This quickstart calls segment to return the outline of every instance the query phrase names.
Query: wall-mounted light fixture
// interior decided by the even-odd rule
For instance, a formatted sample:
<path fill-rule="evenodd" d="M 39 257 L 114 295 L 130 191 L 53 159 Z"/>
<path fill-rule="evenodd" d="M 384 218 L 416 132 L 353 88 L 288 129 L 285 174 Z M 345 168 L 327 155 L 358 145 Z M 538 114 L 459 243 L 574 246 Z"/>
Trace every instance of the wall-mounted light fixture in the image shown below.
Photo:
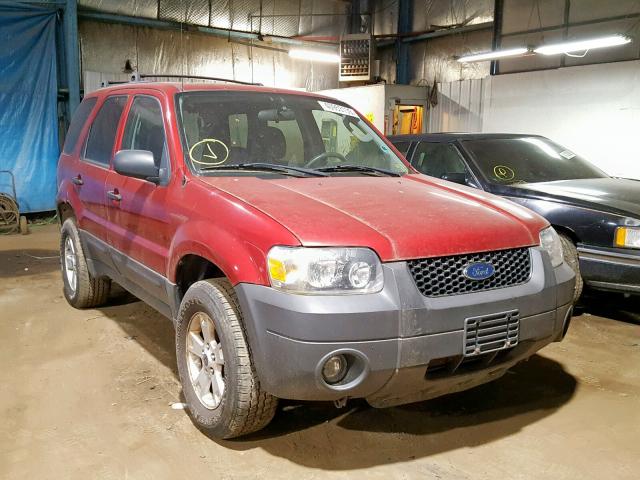
<path fill-rule="evenodd" d="M 592 39 L 564 42 L 555 44 L 545 45 L 533 48 L 529 48 L 521 47 L 467 55 L 457 58 L 457 61 L 463 63 L 493 60 L 508 57 L 521 56 L 533 53 L 547 55 L 565 54 L 569 55 L 574 52 L 587 52 L 593 49 L 624 45 L 633 41 L 628 37 L 621 35 L 612 35 Z"/>
<path fill-rule="evenodd" d="M 293 58 L 310 61 L 315 61 L 329 63 L 340 63 L 340 57 L 337 53 L 333 53 L 316 50 L 298 49 L 289 49 L 289 56 Z"/>
<path fill-rule="evenodd" d="M 564 42 L 555 44 L 545 45 L 535 48 L 533 52 L 544 55 L 566 54 L 574 52 L 580 52 L 600 48 L 624 45 L 631 42 L 630 38 L 620 35 L 614 35 L 610 36 L 602 37 L 586 40 Z"/>
<path fill-rule="evenodd" d="M 522 48 L 517 48 L 493 51 L 475 54 L 467 55 L 457 58 L 457 61 L 462 63 L 471 62 L 483 61 L 515 56 L 520 56 L 525 54 L 529 52 L 528 48 L 520 47 Z"/>

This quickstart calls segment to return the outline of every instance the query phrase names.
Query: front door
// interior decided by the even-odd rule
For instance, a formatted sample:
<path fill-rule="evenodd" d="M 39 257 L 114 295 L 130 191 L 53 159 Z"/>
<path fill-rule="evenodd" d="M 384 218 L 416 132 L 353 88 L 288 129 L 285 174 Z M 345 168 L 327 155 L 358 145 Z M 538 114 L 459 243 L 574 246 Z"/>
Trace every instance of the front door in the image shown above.
<path fill-rule="evenodd" d="M 170 218 L 166 206 L 168 199 L 167 191 L 170 180 L 168 152 L 161 103 L 156 97 L 148 95 L 138 95 L 133 98 L 127 117 L 119 150 L 145 150 L 153 153 L 156 164 L 160 169 L 160 183 L 156 184 L 145 180 L 124 176 L 112 170 L 106 181 L 108 219 L 110 224 L 109 233 L 109 243 L 116 249 L 112 253 L 117 268 L 121 274 L 156 297 L 162 297 L 165 288 L 162 277 L 166 275 L 167 260 L 172 234 Z"/>

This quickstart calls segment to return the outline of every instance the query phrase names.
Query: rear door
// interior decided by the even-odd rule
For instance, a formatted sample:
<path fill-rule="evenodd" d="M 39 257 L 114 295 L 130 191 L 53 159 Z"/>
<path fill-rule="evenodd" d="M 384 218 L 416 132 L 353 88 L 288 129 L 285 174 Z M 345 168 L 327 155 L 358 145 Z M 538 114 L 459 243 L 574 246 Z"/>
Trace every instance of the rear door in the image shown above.
<path fill-rule="evenodd" d="M 122 114 L 127 101 L 127 96 L 109 96 L 103 102 L 93 120 L 85 143 L 80 154 L 80 161 L 76 163 L 78 170 L 72 172 L 72 180 L 76 187 L 83 208 L 78 220 L 80 229 L 97 239 L 106 242 L 108 237 L 108 226 L 106 206 L 105 184 L 109 171 L 111 159 L 113 155 L 115 140 Z M 91 257 L 103 259 L 105 249 L 99 249 L 103 253 Z M 100 242 L 91 242 L 95 244 Z"/>
<path fill-rule="evenodd" d="M 107 178 L 106 187 L 108 198 L 107 207 L 109 224 L 109 242 L 115 249 L 112 253 L 117 268 L 121 274 L 156 297 L 161 297 L 165 294 L 162 276 L 166 273 L 168 253 L 173 232 L 168 206 L 168 187 L 171 178 L 169 158 L 162 105 L 159 98 L 147 94 L 134 96 L 127 114 L 119 150 L 144 150 L 153 152 L 155 163 L 160 169 L 160 184 L 121 175 L 112 170 Z"/>

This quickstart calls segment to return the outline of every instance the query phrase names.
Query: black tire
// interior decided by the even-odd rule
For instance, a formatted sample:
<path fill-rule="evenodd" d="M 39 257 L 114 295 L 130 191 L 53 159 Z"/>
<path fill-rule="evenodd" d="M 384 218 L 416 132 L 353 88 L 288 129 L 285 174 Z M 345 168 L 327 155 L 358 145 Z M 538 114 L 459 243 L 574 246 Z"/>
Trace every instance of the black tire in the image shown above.
<path fill-rule="evenodd" d="M 180 306 L 176 327 L 176 346 L 178 370 L 189 415 L 198 427 L 215 438 L 226 439 L 245 435 L 262 429 L 271 421 L 275 413 L 278 399 L 262 390 L 253 364 L 250 351 L 242 321 L 242 314 L 233 288 L 227 279 L 213 279 L 195 282 L 187 291 Z M 221 345 L 224 358 L 224 390 L 219 403 L 215 408 L 207 408 L 199 398 L 191 381 L 187 357 L 187 338 L 190 321 L 199 312 L 206 314 L 213 322 L 217 336 Z"/>
<path fill-rule="evenodd" d="M 73 219 L 70 218 L 64 221 L 61 230 L 60 253 L 64 295 L 70 305 L 78 309 L 98 307 L 106 303 L 109 294 L 111 283 L 109 279 L 103 278 L 94 278 L 89 272 L 82 245 L 77 228 Z M 65 271 L 65 246 L 67 239 L 70 239 L 75 250 L 76 264 L 76 285 L 75 290 L 70 283 Z"/>
<path fill-rule="evenodd" d="M 579 262 L 578 252 L 574 243 L 567 235 L 559 233 L 559 237 L 561 241 L 565 261 L 571 268 L 575 272 L 576 278 L 573 303 L 576 304 L 581 296 L 583 289 L 584 282 L 581 276 Z"/>

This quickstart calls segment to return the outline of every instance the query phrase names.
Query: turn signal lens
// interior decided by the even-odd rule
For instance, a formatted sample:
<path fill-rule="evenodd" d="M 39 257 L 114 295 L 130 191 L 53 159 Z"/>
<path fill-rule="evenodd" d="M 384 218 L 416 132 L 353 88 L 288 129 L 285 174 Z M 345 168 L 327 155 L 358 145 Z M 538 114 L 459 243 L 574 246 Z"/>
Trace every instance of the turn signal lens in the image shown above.
<path fill-rule="evenodd" d="M 640 228 L 628 227 L 618 227 L 615 232 L 615 245 L 619 247 L 628 248 L 640 248 Z"/>
<path fill-rule="evenodd" d="M 280 260 L 272 258 L 268 259 L 269 274 L 272 279 L 282 282 L 286 282 L 286 270 L 284 264 Z"/>

